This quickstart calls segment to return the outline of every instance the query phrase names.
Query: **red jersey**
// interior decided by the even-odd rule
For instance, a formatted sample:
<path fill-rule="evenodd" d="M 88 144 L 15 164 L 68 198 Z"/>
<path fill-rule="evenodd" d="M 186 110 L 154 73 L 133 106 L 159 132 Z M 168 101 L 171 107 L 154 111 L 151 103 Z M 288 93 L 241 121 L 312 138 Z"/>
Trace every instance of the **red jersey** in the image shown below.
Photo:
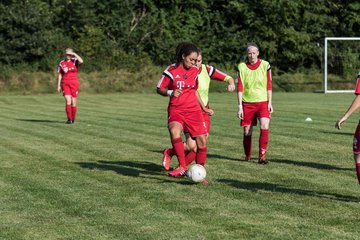
<path fill-rule="evenodd" d="M 360 73 L 359 71 L 356 81 L 355 94 L 358 95 L 360 94 Z"/>
<path fill-rule="evenodd" d="M 183 92 L 177 97 L 170 97 L 169 104 L 169 108 L 178 110 L 183 111 L 194 111 L 201 110 L 196 98 L 196 91 L 198 87 L 198 83 L 197 79 L 201 69 L 198 69 L 194 66 L 188 69 L 183 68 L 181 65 L 176 66 L 174 63 L 166 68 L 162 75 L 162 76 L 157 85 L 157 88 L 166 88 L 169 90 L 174 90 L 179 89 Z"/>
<path fill-rule="evenodd" d="M 73 81 L 78 81 L 77 73 L 78 71 L 78 61 L 76 58 L 72 58 L 69 60 L 63 60 L 59 63 L 58 70 L 58 74 L 59 72 L 62 76 L 62 82 Z"/>

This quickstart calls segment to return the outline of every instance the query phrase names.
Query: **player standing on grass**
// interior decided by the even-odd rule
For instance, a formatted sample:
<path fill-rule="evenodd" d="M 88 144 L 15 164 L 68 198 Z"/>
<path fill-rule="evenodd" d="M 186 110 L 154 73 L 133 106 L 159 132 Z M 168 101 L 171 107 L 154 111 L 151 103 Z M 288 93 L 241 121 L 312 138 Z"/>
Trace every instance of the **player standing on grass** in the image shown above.
<path fill-rule="evenodd" d="M 267 150 L 269 138 L 269 126 L 271 114 L 273 112 L 272 101 L 272 89 L 271 66 L 268 62 L 259 58 L 259 47 L 254 43 L 252 43 L 247 46 L 247 57 L 245 62 L 239 64 L 237 68 L 238 88 L 238 116 L 241 120 L 241 125 L 244 129 L 243 144 L 245 155 L 245 160 L 249 161 L 251 160 L 252 146 L 252 134 L 253 126 L 257 126 L 257 119 L 259 119 L 260 125 L 259 152 L 258 162 L 261 164 L 267 164 L 268 162 L 265 155 Z"/>
<path fill-rule="evenodd" d="M 350 106 L 344 115 L 336 122 L 335 127 L 340 130 L 342 128 L 341 124 L 349 118 L 353 112 L 355 112 L 360 106 L 360 73 L 359 71 L 356 81 L 355 96 L 356 94 L 355 98 Z M 360 185 L 360 120 L 354 133 L 353 146 L 354 159 L 355 163 L 358 182 Z"/>
<path fill-rule="evenodd" d="M 176 63 L 167 67 L 163 73 L 161 78 L 158 83 L 157 88 L 157 93 L 164 96 L 169 96 L 168 117 L 168 127 L 173 148 L 179 162 L 180 167 L 168 173 L 170 176 L 177 177 L 185 175 L 187 168 L 185 157 L 184 146 L 182 141 L 181 134 L 185 127 L 196 143 L 197 147 L 196 158 L 200 164 L 206 162 L 207 151 L 206 138 L 207 130 L 200 106 L 197 100 L 196 94 L 198 86 L 198 79 L 199 69 L 195 66 L 198 55 L 198 49 L 194 44 L 188 43 L 181 43 L 176 49 Z"/>
<path fill-rule="evenodd" d="M 209 103 L 209 93 L 210 81 L 213 80 L 228 82 L 227 91 L 232 92 L 235 90 L 234 79 L 230 76 L 218 70 L 213 67 L 208 65 L 202 64 L 202 54 L 200 50 L 196 63 L 196 65 L 201 71 L 198 77 L 198 83 L 199 81 L 197 93 L 200 98 L 198 101 L 203 111 L 203 115 L 207 128 L 207 134 L 211 133 L 210 132 L 210 118 L 214 113 L 213 109 L 210 108 Z M 196 157 L 196 143 L 194 139 L 193 140 L 187 132 L 185 135 L 186 136 L 185 151 L 187 153 L 185 157 L 186 164 L 189 165 Z M 172 156 L 176 154 L 173 148 L 166 148 L 163 153 L 163 165 L 166 170 L 169 170 Z"/>
<path fill-rule="evenodd" d="M 78 66 L 83 63 L 83 59 L 78 55 L 70 48 L 65 49 L 65 59 L 60 62 L 58 66 L 58 93 L 62 92 L 65 99 L 66 104 L 65 108 L 67 116 L 67 124 L 71 124 L 75 122 L 75 120 L 77 109 L 77 100 L 79 88 L 78 75 Z"/>

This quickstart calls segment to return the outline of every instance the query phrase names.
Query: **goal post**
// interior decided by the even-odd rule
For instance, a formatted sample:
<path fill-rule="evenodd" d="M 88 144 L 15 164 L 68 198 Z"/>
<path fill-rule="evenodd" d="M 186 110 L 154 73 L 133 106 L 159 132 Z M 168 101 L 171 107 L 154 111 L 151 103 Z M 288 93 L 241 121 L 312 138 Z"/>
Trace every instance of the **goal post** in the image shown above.
<path fill-rule="evenodd" d="M 355 83 L 355 79 L 360 68 L 360 37 L 326 37 L 324 41 L 324 68 L 323 91 L 325 93 L 343 93 L 354 92 Z"/>

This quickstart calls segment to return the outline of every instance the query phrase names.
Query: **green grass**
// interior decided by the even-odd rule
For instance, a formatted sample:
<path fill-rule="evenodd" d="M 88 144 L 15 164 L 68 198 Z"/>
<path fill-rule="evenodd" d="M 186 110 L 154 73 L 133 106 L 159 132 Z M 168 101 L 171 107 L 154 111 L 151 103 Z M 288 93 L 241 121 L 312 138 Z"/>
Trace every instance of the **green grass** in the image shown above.
<path fill-rule="evenodd" d="M 208 156 L 207 169 L 209 185 L 194 184 L 187 180 L 167 177 L 161 165 L 161 153 L 164 147 L 171 146 L 166 128 L 168 99 L 154 94 L 82 95 L 79 99 L 78 121 L 73 125 L 66 125 L 63 99 L 59 96 L 0 96 L 0 239 L 359 239 L 358 214 L 360 210 L 360 189 L 357 183 L 352 156 L 352 136 L 358 120 L 356 113 L 344 124 L 344 129 L 339 131 L 334 128 L 335 122 L 347 108 L 353 98 L 352 94 L 333 94 L 274 93 L 274 113 L 272 117 L 268 157 L 270 164 L 265 166 L 252 162 L 242 161 L 242 133 L 236 115 L 237 106 L 235 94 L 211 93 L 211 105 L 215 109 L 208 146 Z M 254 128 L 254 156 L 256 156 L 259 128 Z M 314 120 L 310 125 L 303 122 L 308 116 Z"/>

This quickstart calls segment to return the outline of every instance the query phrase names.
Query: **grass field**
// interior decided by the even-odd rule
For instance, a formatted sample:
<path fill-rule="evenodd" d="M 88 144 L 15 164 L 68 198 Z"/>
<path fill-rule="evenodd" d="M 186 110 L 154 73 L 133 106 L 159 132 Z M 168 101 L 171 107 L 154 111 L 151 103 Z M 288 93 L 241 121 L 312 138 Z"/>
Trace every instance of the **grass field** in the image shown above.
<path fill-rule="evenodd" d="M 212 93 L 210 97 L 212 106 L 215 110 L 208 146 L 208 156 L 207 169 L 209 185 L 194 184 L 184 178 L 178 179 L 167 177 L 161 165 L 162 150 L 171 144 L 166 127 L 167 115 L 167 98 L 152 94 L 80 95 L 77 123 L 66 126 L 63 99 L 59 96 L 0 96 L 0 239 L 359 239 L 360 188 L 357 183 L 352 156 L 352 135 L 358 120 L 358 114 L 354 114 L 344 125 L 340 132 L 334 128 L 335 122 L 347 108 L 354 96 L 350 94 L 274 93 L 274 112 L 271 124 L 268 165 L 258 165 L 255 158 L 252 162 L 243 162 L 242 135 L 236 116 L 236 94 Z M 254 154 L 257 155 L 258 128 L 254 128 Z M 303 121 L 309 116 L 314 120 L 310 125 Z"/>

